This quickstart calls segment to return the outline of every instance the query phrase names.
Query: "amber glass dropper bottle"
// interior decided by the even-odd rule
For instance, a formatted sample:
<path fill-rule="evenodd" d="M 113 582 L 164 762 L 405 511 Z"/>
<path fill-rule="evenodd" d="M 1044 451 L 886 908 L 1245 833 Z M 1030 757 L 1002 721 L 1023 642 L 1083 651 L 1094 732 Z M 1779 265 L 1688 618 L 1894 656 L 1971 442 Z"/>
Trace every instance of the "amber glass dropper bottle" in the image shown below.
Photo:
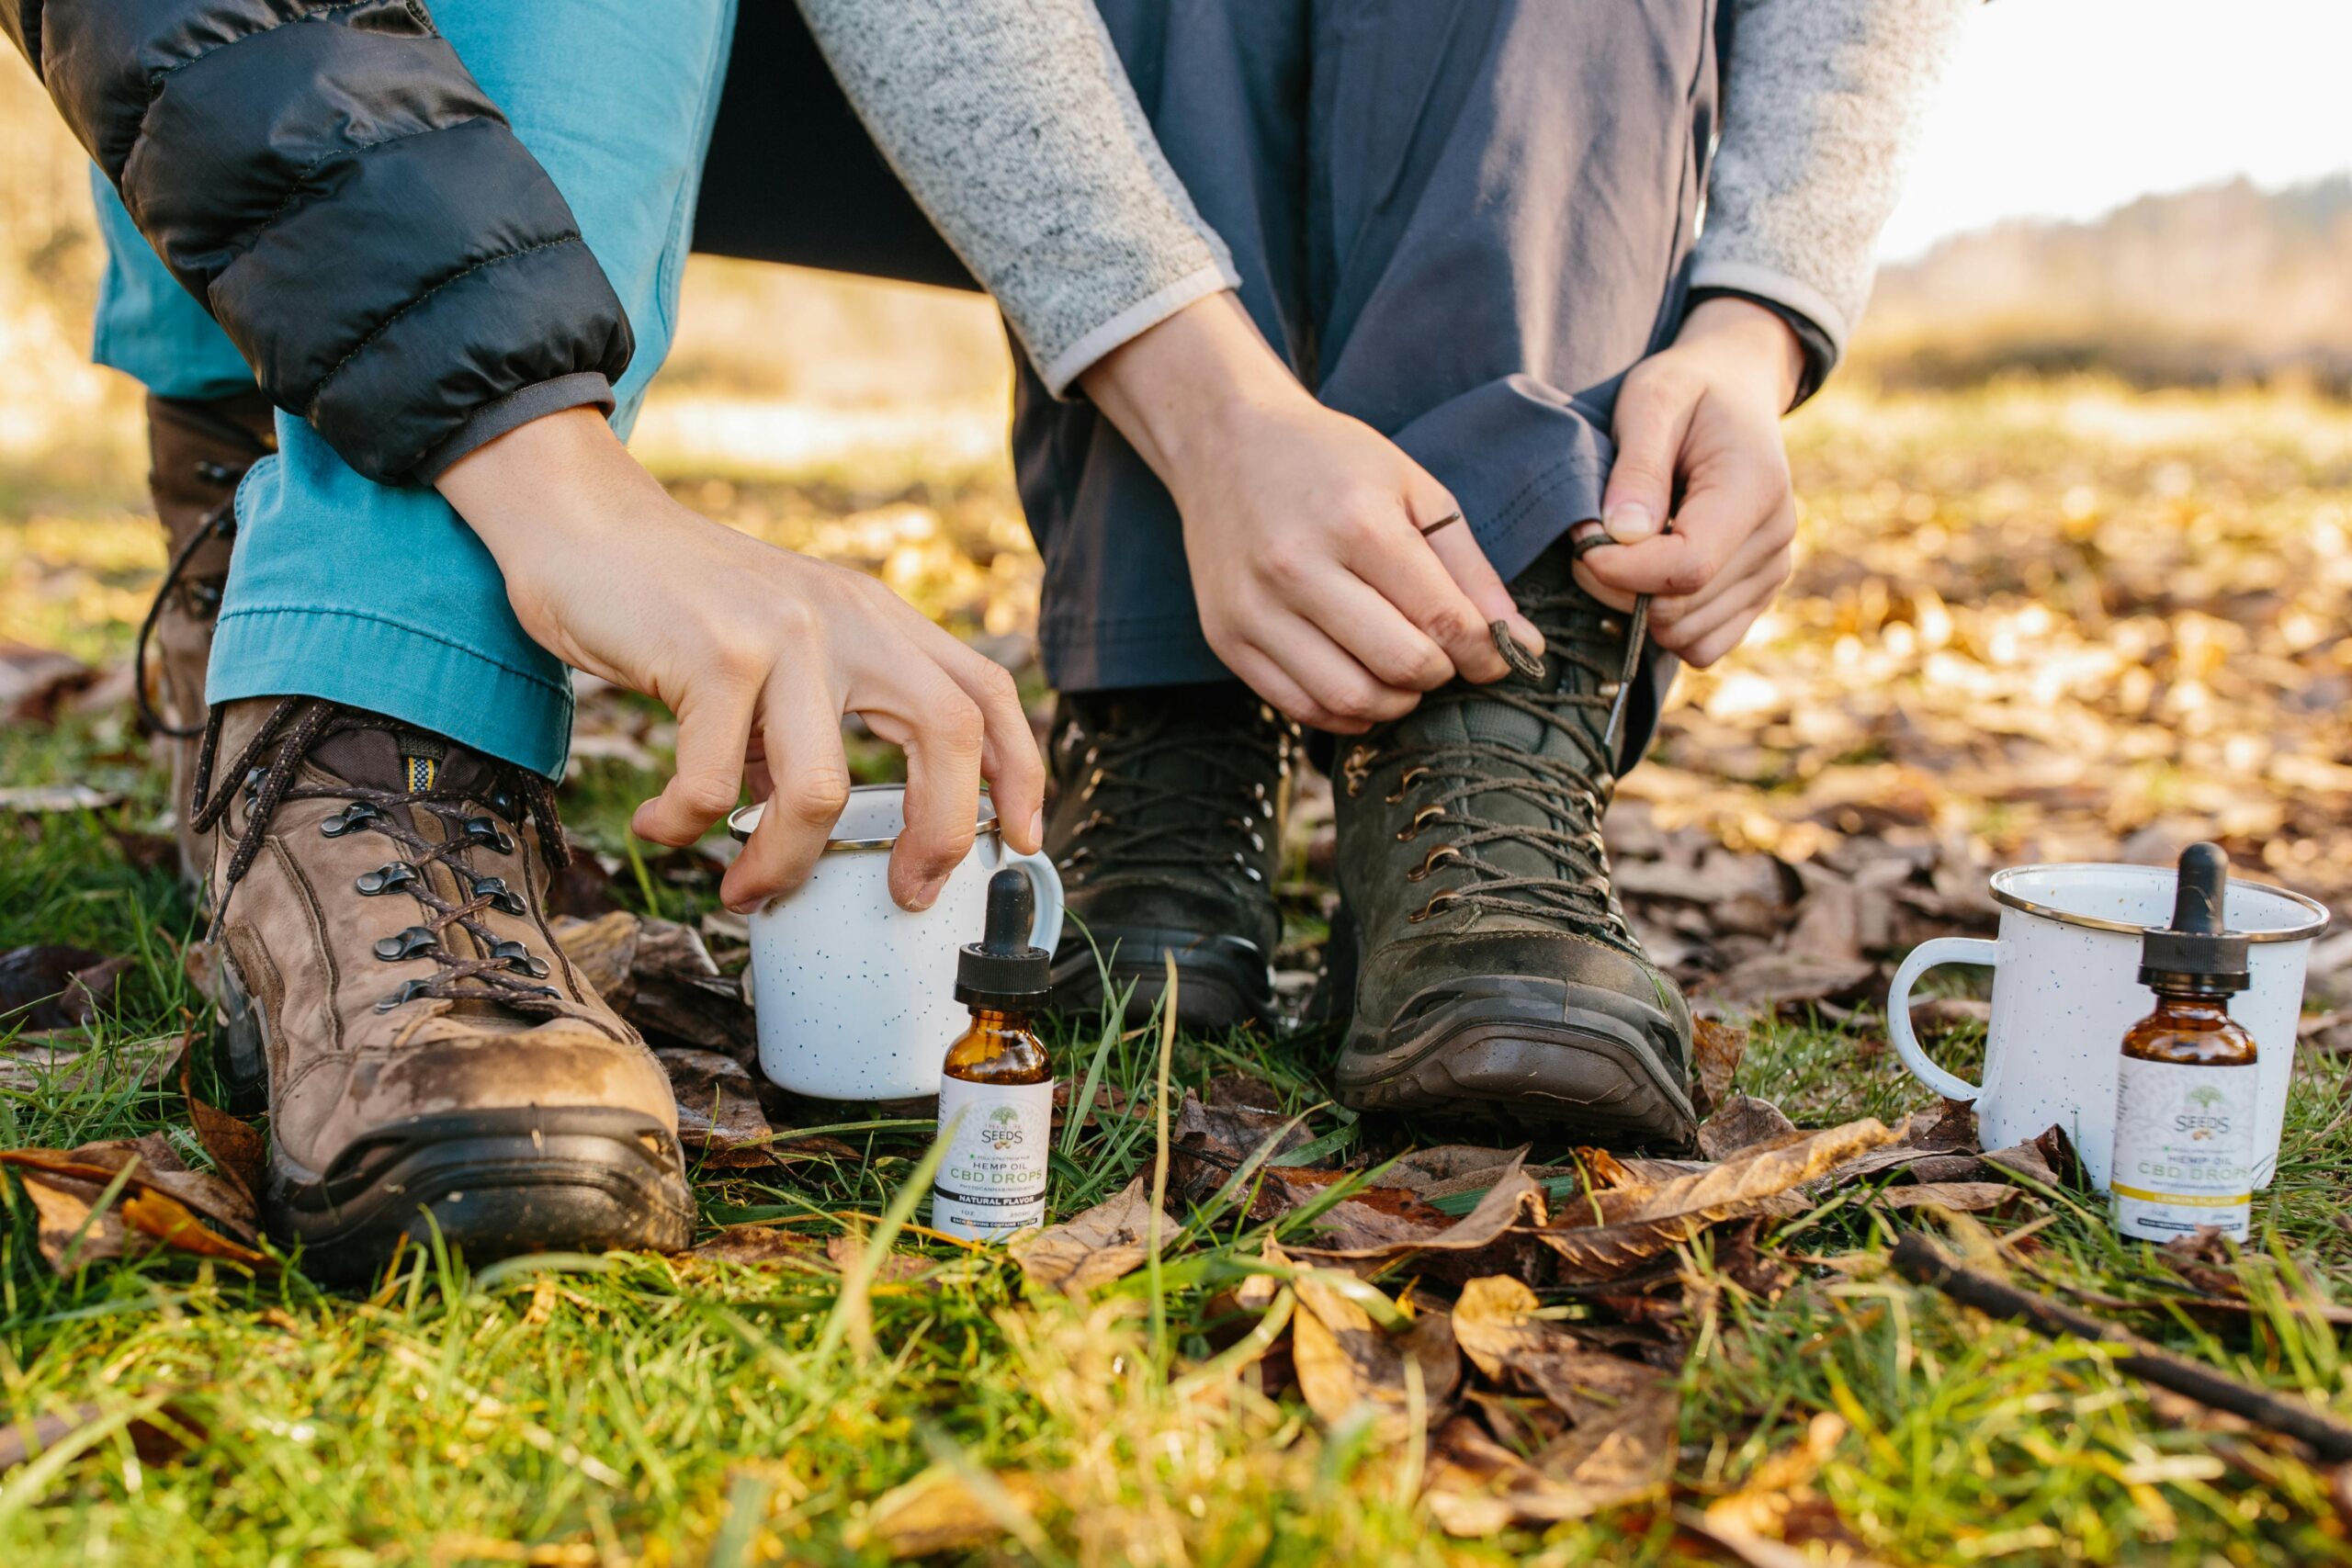
<path fill-rule="evenodd" d="M 1032 1013 L 1045 1003 L 1050 989 L 1050 953 L 1029 944 L 1035 897 L 1024 873 L 1008 866 L 996 872 L 989 884 L 984 940 L 960 949 L 955 996 L 971 1010 L 972 1024 L 948 1049 L 944 1065 L 938 1113 L 941 1136 L 951 1139 L 934 1179 L 932 1224 L 937 1229 L 968 1240 L 995 1241 L 1043 1224 L 1055 1074 L 1046 1049 L 1031 1028 Z"/>
<path fill-rule="evenodd" d="M 2127 1031 L 2122 1042 L 2111 1186 L 2117 1226 L 2127 1236 L 2163 1242 L 2211 1226 L 2241 1242 L 2248 1234 L 2257 1124 L 2258 1082 L 2256 1042 L 2228 1014 L 2229 998 L 2249 986 L 2247 938 L 2223 929 L 2228 861 L 2217 844 L 2198 842 L 2181 854 L 2172 924 L 2145 933 L 2140 980 L 2157 995 L 2156 1009 Z"/>

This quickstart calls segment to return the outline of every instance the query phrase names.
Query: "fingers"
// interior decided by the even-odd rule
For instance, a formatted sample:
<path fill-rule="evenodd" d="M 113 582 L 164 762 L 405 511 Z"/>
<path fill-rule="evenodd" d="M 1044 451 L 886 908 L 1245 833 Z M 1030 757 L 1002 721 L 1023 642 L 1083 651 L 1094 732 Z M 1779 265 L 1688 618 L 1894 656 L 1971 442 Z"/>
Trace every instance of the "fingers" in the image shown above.
<path fill-rule="evenodd" d="M 1724 570 L 1750 534 L 1774 518 L 1790 502 L 1786 466 L 1758 456 L 1713 463 L 1686 476 L 1686 491 L 1671 533 L 1656 535 L 1634 545 L 1605 545 L 1586 554 L 1582 563 L 1600 584 L 1624 592 L 1679 598 L 1699 593 Z"/>
<path fill-rule="evenodd" d="M 968 854 L 977 830 L 978 793 L 989 733 L 978 705 L 939 666 L 921 660 L 898 673 L 882 706 L 862 709 L 874 732 L 903 748 L 907 761 L 905 822 L 891 855 L 888 881 L 893 900 L 912 912 L 929 908 L 936 900 L 948 877 Z"/>
<path fill-rule="evenodd" d="M 757 682 L 720 677 L 680 697 L 677 708 L 676 767 L 659 795 L 639 805 L 632 818 L 631 828 L 639 838 L 679 848 L 691 844 L 736 805 L 741 790 L 747 743 L 759 694 Z"/>
<path fill-rule="evenodd" d="M 1414 693 L 1433 690 L 1455 676 L 1455 662 L 1449 653 L 1415 624 L 1392 592 L 1352 573 L 1345 565 L 1335 560 L 1308 581 L 1300 582 L 1291 604 L 1364 671 L 1374 684 Z M 1444 595 L 1459 604 L 1450 620 L 1465 625 L 1475 612 L 1424 553 L 1419 551 Z M 1495 658 L 1490 639 L 1486 651 Z"/>
<path fill-rule="evenodd" d="M 745 913 L 769 898 L 792 891 L 806 880 L 849 798 L 851 780 L 840 730 L 842 704 L 822 683 L 780 669 L 772 674 L 760 710 L 762 764 L 775 784 L 756 828 L 721 882 L 721 899 L 730 909 Z"/>
<path fill-rule="evenodd" d="M 1279 670 L 1302 700 L 1295 708 L 1284 701 L 1279 686 L 1250 682 L 1282 710 L 1303 724 L 1337 733 L 1360 734 L 1374 724 L 1403 716 L 1419 703 L 1418 692 L 1385 686 L 1374 681 L 1360 663 L 1317 626 L 1294 614 L 1270 617 L 1272 624 L 1259 628 L 1238 652 L 1242 663 L 1256 666 L 1261 660 Z"/>
<path fill-rule="evenodd" d="M 1671 513 L 1674 471 L 1698 402 L 1698 384 L 1676 375 L 1637 368 L 1621 386 L 1612 426 L 1617 450 L 1602 502 L 1602 522 L 1611 540 L 1630 546 L 1658 535 Z"/>
<path fill-rule="evenodd" d="M 1047 773 L 1012 675 L 1002 667 L 934 626 L 943 667 L 978 707 L 984 732 L 980 772 L 989 782 L 1001 829 L 1008 844 L 1018 852 L 1035 853 L 1043 848 L 1045 796 Z"/>

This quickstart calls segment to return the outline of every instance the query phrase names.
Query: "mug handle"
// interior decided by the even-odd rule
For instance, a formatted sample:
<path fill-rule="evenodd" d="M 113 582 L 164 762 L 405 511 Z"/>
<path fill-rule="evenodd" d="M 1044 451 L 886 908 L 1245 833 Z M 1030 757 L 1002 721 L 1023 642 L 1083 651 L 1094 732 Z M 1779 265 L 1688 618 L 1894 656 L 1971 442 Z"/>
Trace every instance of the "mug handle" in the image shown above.
<path fill-rule="evenodd" d="M 1065 893 L 1055 864 L 1045 853 L 1026 854 L 1017 852 L 1005 846 L 1000 865 L 1017 867 L 1028 877 L 1035 894 L 1035 912 L 1029 944 L 1054 953 L 1057 948 L 1065 919 Z"/>
<path fill-rule="evenodd" d="M 1923 973 L 1941 964 L 1957 963 L 1991 966 L 1996 964 L 1997 942 L 1984 939 L 1945 937 L 1932 939 L 1915 948 L 1902 962 L 1890 983 L 1887 1004 L 1887 1031 L 1900 1060 L 1921 1082 L 1948 1100 L 1973 1100 L 1980 1097 L 1982 1089 L 1941 1067 L 1928 1057 L 1913 1032 L 1909 1012 L 1911 988 Z"/>

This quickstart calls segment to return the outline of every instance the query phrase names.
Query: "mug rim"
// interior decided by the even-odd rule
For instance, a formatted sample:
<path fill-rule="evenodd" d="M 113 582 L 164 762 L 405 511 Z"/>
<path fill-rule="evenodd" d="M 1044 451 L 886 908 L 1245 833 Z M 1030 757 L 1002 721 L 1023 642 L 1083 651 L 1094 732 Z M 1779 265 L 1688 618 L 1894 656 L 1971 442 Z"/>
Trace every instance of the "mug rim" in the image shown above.
<path fill-rule="evenodd" d="M 820 853 L 849 852 L 885 852 L 894 849 L 899 835 L 892 834 L 888 836 L 828 838 Z M 739 842 L 747 841 L 763 812 L 766 802 L 758 802 L 731 810 L 726 818 L 729 835 Z M 890 792 L 904 794 L 905 784 L 886 783 L 853 786 L 849 794 L 854 797 L 863 794 Z M 999 832 L 999 821 L 992 810 L 976 821 L 976 837 Z M 981 803 L 989 804 L 989 793 L 985 785 L 980 792 Z"/>
<path fill-rule="evenodd" d="M 2028 898 L 2009 888 L 2007 882 L 2040 873 L 2088 869 L 2117 870 L 2160 874 L 2166 868 L 2121 863 L 2043 863 L 2006 868 L 1993 874 L 1989 880 L 1993 896 L 1998 903 L 2022 912 L 2075 927 L 2138 936 L 2154 928 L 2061 908 Z M 2329 909 L 2311 897 L 2279 886 L 2232 877 L 2248 886 L 2283 897 L 2313 916 L 2304 924 L 2282 930 L 2243 933 L 2250 943 L 2308 941 L 2324 933 L 2333 918 Z"/>

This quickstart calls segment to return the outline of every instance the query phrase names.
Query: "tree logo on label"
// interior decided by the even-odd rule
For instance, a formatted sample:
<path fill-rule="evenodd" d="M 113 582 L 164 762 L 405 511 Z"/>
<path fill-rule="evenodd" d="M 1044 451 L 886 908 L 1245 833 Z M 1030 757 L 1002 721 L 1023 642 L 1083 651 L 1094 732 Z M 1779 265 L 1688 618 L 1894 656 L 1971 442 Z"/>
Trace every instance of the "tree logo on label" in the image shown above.
<path fill-rule="evenodd" d="M 2201 1085 L 2187 1091 L 2183 1098 L 2190 1111 L 2176 1118 L 2177 1128 L 2189 1136 L 2192 1141 L 2206 1141 L 2229 1130 L 2229 1119 L 2219 1111 L 2227 1100 L 2221 1089 L 2211 1085 Z"/>
<path fill-rule="evenodd" d="M 1024 1142 L 1023 1118 L 1019 1109 L 1012 1104 L 1000 1104 L 989 1112 L 981 1135 L 993 1150 L 1001 1152 Z"/>

